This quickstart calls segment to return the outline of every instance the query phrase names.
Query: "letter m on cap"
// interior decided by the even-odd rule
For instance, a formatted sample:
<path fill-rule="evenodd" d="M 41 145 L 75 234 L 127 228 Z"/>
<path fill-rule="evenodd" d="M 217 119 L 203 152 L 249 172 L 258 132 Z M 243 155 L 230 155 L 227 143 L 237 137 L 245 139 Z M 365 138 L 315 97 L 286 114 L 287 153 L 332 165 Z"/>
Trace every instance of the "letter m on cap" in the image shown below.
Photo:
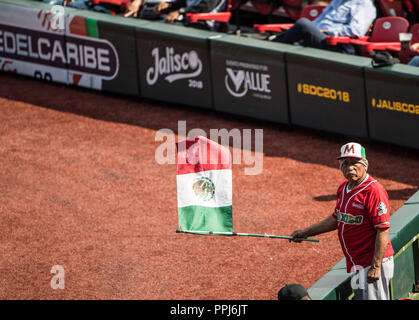
<path fill-rule="evenodd" d="M 346 145 L 344 151 L 345 154 L 351 153 L 354 154 L 355 152 L 353 143 L 352 145 L 348 146 L 350 145 Z"/>

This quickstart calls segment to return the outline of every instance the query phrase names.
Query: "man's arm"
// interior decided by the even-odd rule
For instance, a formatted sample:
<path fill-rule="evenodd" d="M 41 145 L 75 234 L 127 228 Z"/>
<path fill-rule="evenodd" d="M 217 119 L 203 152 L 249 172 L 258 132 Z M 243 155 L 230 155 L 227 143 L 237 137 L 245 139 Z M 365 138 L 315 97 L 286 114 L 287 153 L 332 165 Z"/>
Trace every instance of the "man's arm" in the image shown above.
<path fill-rule="evenodd" d="M 341 26 L 341 30 L 338 31 L 339 35 L 353 37 L 358 37 L 365 36 L 368 31 L 370 26 L 376 18 L 376 10 L 374 6 L 370 2 L 370 0 L 363 1 L 355 1 L 351 8 L 351 13 L 352 19 L 348 23 Z"/>
<path fill-rule="evenodd" d="M 337 219 L 333 216 L 331 215 L 326 218 L 318 223 L 312 225 L 304 229 L 297 230 L 293 232 L 290 236 L 291 237 L 290 241 L 298 242 L 302 242 L 301 241 L 300 239 L 332 231 L 337 229 Z"/>
<path fill-rule="evenodd" d="M 199 4 L 185 8 L 185 13 L 205 13 L 210 12 L 215 8 L 219 1 L 220 0 L 201 0 Z"/>
<path fill-rule="evenodd" d="M 380 279 L 381 271 L 381 267 L 382 263 L 389 239 L 389 232 L 390 228 L 386 228 L 382 229 L 377 229 L 377 234 L 375 244 L 375 249 L 373 258 L 370 269 L 368 270 L 367 277 L 367 282 L 372 283 Z"/>

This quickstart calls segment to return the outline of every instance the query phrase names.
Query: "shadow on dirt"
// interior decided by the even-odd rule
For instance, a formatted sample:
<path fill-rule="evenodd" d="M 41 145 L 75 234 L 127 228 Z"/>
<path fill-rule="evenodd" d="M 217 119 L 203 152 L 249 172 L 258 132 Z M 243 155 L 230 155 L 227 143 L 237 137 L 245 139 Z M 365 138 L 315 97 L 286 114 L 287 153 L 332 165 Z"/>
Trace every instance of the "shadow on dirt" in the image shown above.
<path fill-rule="evenodd" d="M 378 179 L 383 178 L 419 187 L 419 150 L 411 149 L 380 142 L 318 131 L 310 129 L 258 120 L 218 112 L 211 110 L 148 100 L 137 97 L 130 97 L 60 84 L 35 80 L 27 77 L 1 72 L 0 77 L 0 97 L 13 100 L 25 102 L 62 112 L 66 112 L 100 120 L 144 127 L 157 131 L 165 127 L 178 134 L 178 121 L 186 120 L 187 132 L 194 128 L 199 128 L 205 131 L 209 137 L 210 129 L 239 129 L 243 134 L 243 129 L 251 129 L 252 135 L 252 152 L 255 147 L 255 129 L 263 128 L 263 152 L 265 157 L 284 157 L 303 162 L 328 166 L 337 169 L 337 163 L 336 159 L 340 146 L 350 141 L 358 142 L 365 146 L 370 166 L 370 174 Z M 418 188 L 407 188 L 396 191 L 391 191 L 390 198 L 401 199 L 408 199 Z M 329 201 L 330 195 L 315 197 L 315 201 Z M 230 136 L 230 146 L 234 145 Z"/>

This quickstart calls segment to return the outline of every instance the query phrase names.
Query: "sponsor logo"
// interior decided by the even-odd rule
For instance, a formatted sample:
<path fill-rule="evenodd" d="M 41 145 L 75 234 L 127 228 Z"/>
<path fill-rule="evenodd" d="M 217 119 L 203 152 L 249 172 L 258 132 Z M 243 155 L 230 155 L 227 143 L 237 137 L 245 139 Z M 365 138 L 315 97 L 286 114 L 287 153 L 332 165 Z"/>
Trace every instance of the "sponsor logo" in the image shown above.
<path fill-rule="evenodd" d="M 3 71 L 9 72 L 16 73 L 16 68 L 12 68 L 13 64 L 14 61 L 0 58 L 0 70 Z"/>
<path fill-rule="evenodd" d="M 192 186 L 193 192 L 194 190 L 195 195 L 204 201 L 208 201 L 213 199 L 215 194 L 215 186 L 211 179 L 206 177 L 200 177 L 195 180 Z"/>
<path fill-rule="evenodd" d="M 373 108 L 382 109 L 392 110 L 393 111 L 406 113 L 419 115 L 419 105 L 417 105 L 410 103 L 397 101 L 393 101 L 388 99 L 374 98 L 374 96 L 371 100 L 371 105 Z"/>
<path fill-rule="evenodd" d="M 27 29 L 8 25 L 0 24 L 0 56 L 5 58 L 27 62 L 79 72 L 86 73 L 102 77 L 109 80 L 114 78 L 118 72 L 119 66 L 119 61 L 117 52 L 113 45 L 107 40 L 97 39 L 85 37 L 67 35 L 65 38 L 63 35 L 53 33 Z"/>
<path fill-rule="evenodd" d="M 384 202 L 380 202 L 378 206 L 377 205 L 378 216 L 382 216 L 380 215 L 385 214 L 387 213 L 387 208 Z"/>
<path fill-rule="evenodd" d="M 270 100 L 271 99 L 270 92 L 271 94 L 270 85 L 270 74 L 266 73 L 268 70 L 267 66 L 245 63 L 236 61 L 226 60 L 226 67 L 225 86 L 227 91 L 234 97 L 239 98 L 246 96 L 249 91 L 252 92 L 252 96 L 258 98 Z"/>
<path fill-rule="evenodd" d="M 152 86 L 158 81 L 159 77 L 163 77 L 167 82 L 172 83 L 178 80 L 185 79 L 189 79 L 197 77 L 202 73 L 202 62 L 199 57 L 198 53 L 194 50 L 182 53 L 175 53 L 174 47 L 165 47 L 165 55 L 161 56 L 160 53 L 159 48 L 154 48 L 151 52 L 155 64 L 146 71 L 146 81 L 148 85 Z M 194 82 L 191 86 L 200 88 L 200 84 Z"/>
<path fill-rule="evenodd" d="M 359 209 L 364 209 L 364 206 L 362 204 L 355 202 L 354 203 L 353 201 L 352 206 Z"/>
<path fill-rule="evenodd" d="M 298 93 L 302 94 L 315 96 L 328 99 L 335 100 L 348 103 L 350 102 L 350 96 L 349 92 L 338 90 L 333 89 L 315 85 L 303 83 L 297 83 L 297 89 Z"/>
<path fill-rule="evenodd" d="M 40 10 L 37 15 L 37 19 L 41 21 L 41 24 L 44 29 L 54 32 L 65 29 L 65 8 L 59 5 L 55 5 L 51 7 L 51 11 L 48 11 Z"/>
<path fill-rule="evenodd" d="M 346 213 L 340 212 L 337 208 L 335 212 L 337 219 L 337 221 L 348 224 L 357 225 L 361 224 L 363 220 L 363 216 L 361 215 L 354 216 L 354 215 Z"/>

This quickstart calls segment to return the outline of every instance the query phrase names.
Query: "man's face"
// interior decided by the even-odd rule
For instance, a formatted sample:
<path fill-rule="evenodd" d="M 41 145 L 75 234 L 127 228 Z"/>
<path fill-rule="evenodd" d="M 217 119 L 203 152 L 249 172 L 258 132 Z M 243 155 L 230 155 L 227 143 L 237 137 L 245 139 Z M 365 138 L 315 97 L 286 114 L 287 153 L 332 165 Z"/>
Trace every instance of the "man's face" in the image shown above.
<path fill-rule="evenodd" d="M 350 158 L 346 158 L 339 160 L 340 164 L 340 167 L 343 174 L 346 179 L 351 182 L 361 182 L 361 181 L 365 176 L 366 172 L 365 168 L 363 164 L 359 162 L 359 160 L 360 159 L 348 157 Z"/>

